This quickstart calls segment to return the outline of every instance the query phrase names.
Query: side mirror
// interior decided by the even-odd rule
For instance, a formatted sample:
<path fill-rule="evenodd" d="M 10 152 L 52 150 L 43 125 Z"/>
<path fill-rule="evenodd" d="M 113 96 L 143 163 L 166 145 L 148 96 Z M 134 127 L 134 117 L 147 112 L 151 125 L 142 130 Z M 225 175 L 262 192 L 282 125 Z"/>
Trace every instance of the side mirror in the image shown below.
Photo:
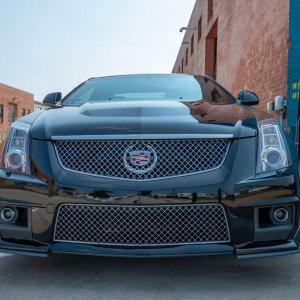
<path fill-rule="evenodd" d="M 238 101 L 239 99 L 241 103 L 248 106 L 251 106 L 259 104 L 259 100 L 258 96 L 254 93 L 249 91 L 244 90 L 240 90 L 238 94 Z"/>
<path fill-rule="evenodd" d="M 52 107 L 58 102 L 61 101 L 62 97 L 62 94 L 59 92 L 54 92 L 56 93 L 51 93 L 46 96 L 43 101 L 43 104 L 47 106 Z"/>

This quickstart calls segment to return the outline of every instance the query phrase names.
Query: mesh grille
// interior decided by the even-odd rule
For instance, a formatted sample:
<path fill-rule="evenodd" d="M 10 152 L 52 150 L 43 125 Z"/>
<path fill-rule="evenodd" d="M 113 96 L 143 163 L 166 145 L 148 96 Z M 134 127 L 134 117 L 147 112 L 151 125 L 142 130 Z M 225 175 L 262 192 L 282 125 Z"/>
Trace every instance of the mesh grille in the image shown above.
<path fill-rule="evenodd" d="M 219 204 L 177 205 L 143 206 L 114 206 L 75 204 L 64 204 L 60 206 L 57 216 L 54 237 L 54 241 L 72 242 L 107 245 L 164 245 L 185 244 L 206 243 L 229 242 L 230 239 L 225 212 L 223 206 Z"/>
<path fill-rule="evenodd" d="M 145 180 L 189 174 L 198 173 L 216 169 L 222 165 L 225 159 L 230 144 L 230 140 L 226 139 L 200 139 L 198 140 L 117 140 L 103 141 L 99 140 L 95 141 L 59 141 L 55 142 L 57 152 L 61 165 L 66 169 L 77 172 L 105 177 L 120 178 L 136 180 Z M 146 151 L 149 155 L 149 160 L 147 164 L 139 166 L 133 165 L 129 155 L 131 151 Z"/>

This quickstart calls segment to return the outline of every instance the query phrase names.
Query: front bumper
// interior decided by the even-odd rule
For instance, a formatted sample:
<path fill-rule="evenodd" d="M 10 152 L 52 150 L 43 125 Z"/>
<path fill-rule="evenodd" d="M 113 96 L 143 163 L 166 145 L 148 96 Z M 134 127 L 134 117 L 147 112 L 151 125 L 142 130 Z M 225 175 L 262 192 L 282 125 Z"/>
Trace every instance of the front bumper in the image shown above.
<path fill-rule="evenodd" d="M 299 223 L 299 198 L 297 194 L 297 178 L 293 169 L 289 168 L 280 173 L 268 174 L 264 176 L 249 178 L 234 184 L 232 189 L 226 188 L 226 181 L 219 189 L 214 185 L 192 185 L 203 175 L 181 181 L 181 185 L 174 183 L 179 188 L 163 190 L 159 189 L 136 191 L 129 190 L 117 191 L 112 189 L 113 183 L 106 185 L 111 188 L 106 190 L 100 189 L 74 188 L 59 186 L 50 180 L 47 182 L 31 177 L 13 174 L 7 174 L 0 169 L 0 206 L 9 206 L 21 208 L 27 212 L 27 225 L 0 224 L 0 251 L 12 253 L 45 256 L 51 253 L 68 253 L 107 256 L 151 257 L 171 256 L 185 256 L 231 254 L 238 258 L 244 258 L 291 254 L 300 252 L 299 244 L 300 238 L 297 234 Z M 182 245 L 139 247 L 106 246 L 76 243 L 54 242 L 53 236 L 56 212 L 58 207 L 63 203 L 105 205 L 154 204 L 184 204 L 188 205 L 208 203 L 215 203 L 222 204 L 225 209 L 230 229 L 231 241 L 227 243 Z M 260 228 L 257 223 L 259 219 L 257 213 L 260 208 L 287 206 L 293 207 L 293 216 L 291 224 L 284 226 Z"/>
<path fill-rule="evenodd" d="M 132 258 L 163 257 L 196 256 L 226 255 L 230 254 L 235 256 L 238 259 L 244 259 L 265 257 L 272 256 L 279 256 L 300 253 L 299 244 L 294 240 L 272 246 L 261 247 L 241 249 L 235 249 L 234 246 L 228 245 L 194 245 L 176 246 L 164 248 L 149 248 L 131 249 L 111 248 L 80 244 L 57 243 L 47 246 L 37 246 L 8 242 L 1 240 L 0 243 L 0 251 L 5 253 L 25 255 L 46 257 L 51 253 L 69 254 L 88 255 L 110 257 L 128 257 Z"/>

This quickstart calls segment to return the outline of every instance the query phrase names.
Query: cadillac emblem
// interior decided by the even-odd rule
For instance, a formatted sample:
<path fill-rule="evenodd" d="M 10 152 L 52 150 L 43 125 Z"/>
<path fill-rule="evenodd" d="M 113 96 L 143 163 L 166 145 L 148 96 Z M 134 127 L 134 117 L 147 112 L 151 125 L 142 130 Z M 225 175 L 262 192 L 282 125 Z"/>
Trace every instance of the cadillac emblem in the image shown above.
<path fill-rule="evenodd" d="M 157 156 L 155 152 L 151 147 L 147 145 L 143 145 L 140 147 L 141 145 L 133 145 L 128 148 L 125 152 L 124 157 L 124 164 L 126 168 L 130 171 L 134 173 L 141 174 L 151 171 L 155 166 L 157 161 Z"/>

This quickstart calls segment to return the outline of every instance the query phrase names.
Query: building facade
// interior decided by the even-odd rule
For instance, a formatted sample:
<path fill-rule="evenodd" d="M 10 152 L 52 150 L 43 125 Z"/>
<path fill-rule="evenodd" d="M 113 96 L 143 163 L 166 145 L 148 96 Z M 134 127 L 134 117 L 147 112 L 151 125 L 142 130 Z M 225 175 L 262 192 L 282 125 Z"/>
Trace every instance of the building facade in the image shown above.
<path fill-rule="evenodd" d="M 33 94 L 11 87 L 0 83 L 0 151 L 6 138 L 10 125 L 17 119 L 30 113 L 34 111 L 34 105 Z"/>
<path fill-rule="evenodd" d="M 267 103 L 272 102 L 276 96 L 284 96 L 288 101 L 288 108 L 282 113 L 287 120 L 289 134 L 297 142 L 297 133 L 300 79 L 300 0 L 253 0 L 249 1 L 231 0 L 197 0 L 188 25 L 185 29 L 185 34 L 172 72 L 179 73 L 205 74 L 214 78 L 236 96 L 238 91 L 244 89 L 255 92 L 260 98 L 260 108 L 265 110 L 273 106 Z M 273 116 L 279 116 L 278 112 L 272 111 Z"/>

